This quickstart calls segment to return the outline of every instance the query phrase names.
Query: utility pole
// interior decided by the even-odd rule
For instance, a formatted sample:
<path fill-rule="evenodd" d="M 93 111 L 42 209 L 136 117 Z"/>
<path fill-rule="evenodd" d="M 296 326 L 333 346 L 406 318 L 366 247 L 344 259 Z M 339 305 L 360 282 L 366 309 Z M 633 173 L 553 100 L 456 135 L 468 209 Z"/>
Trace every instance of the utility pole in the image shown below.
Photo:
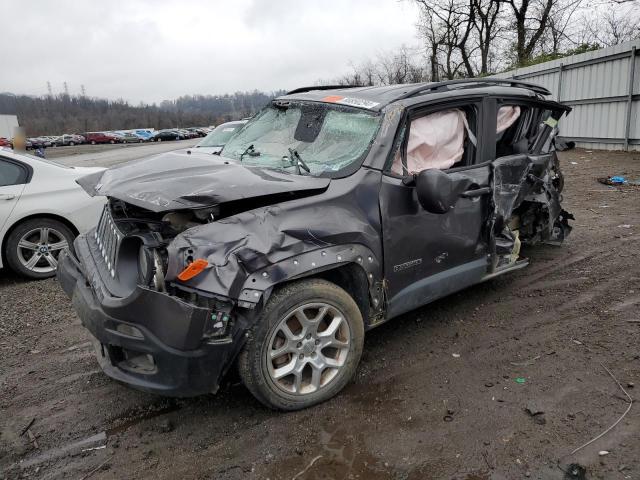
<path fill-rule="evenodd" d="M 69 93 L 68 86 L 66 80 L 63 84 L 64 91 L 65 95 L 67 95 L 68 97 Z"/>
<path fill-rule="evenodd" d="M 51 81 L 47 81 L 47 86 L 48 96 L 53 96 L 52 91 Z"/>

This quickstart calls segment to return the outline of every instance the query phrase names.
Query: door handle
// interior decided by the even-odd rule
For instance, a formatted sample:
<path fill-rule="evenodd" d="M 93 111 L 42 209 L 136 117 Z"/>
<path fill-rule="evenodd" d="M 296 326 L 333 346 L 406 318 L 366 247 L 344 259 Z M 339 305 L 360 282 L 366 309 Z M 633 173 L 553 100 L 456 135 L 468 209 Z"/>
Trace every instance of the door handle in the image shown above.
<path fill-rule="evenodd" d="M 460 196 L 464 198 L 469 198 L 481 196 L 487 194 L 488 194 L 492 191 L 490 187 L 481 187 L 483 188 L 479 188 L 465 191 Z"/>
<path fill-rule="evenodd" d="M 8 200 L 6 201 L 15 199 L 16 195 L 14 194 L 0 194 L 0 199 L 6 200 Z"/>

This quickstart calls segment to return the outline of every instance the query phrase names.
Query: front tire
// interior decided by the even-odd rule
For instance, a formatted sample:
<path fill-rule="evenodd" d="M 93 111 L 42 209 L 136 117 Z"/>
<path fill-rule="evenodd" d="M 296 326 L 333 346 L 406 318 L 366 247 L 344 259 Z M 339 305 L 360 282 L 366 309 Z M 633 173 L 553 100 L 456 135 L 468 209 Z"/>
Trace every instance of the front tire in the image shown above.
<path fill-rule="evenodd" d="M 238 366 L 241 378 L 248 389 L 260 402 L 271 408 L 290 411 L 306 408 L 325 401 L 336 395 L 354 376 L 361 356 L 364 339 L 364 324 L 360 310 L 351 296 L 337 285 L 321 279 L 310 279 L 291 283 L 273 294 L 252 330 L 238 360 Z"/>
<path fill-rule="evenodd" d="M 18 225 L 10 234 L 5 245 L 5 254 L 8 264 L 15 272 L 24 277 L 32 279 L 42 279 L 54 276 L 56 272 L 59 255 L 62 250 L 72 248 L 75 235 L 67 226 L 58 221 L 45 218 L 34 218 L 26 221 Z"/>

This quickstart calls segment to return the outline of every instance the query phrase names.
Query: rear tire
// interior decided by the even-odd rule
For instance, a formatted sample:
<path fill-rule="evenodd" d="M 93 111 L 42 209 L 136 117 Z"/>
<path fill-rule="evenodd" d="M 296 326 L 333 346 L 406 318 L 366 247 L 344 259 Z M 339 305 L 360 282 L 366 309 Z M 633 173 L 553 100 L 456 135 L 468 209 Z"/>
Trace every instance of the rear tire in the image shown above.
<path fill-rule="evenodd" d="M 56 275 L 57 262 L 60 252 L 65 249 L 72 249 L 75 235 L 66 225 L 56 220 L 45 218 L 35 218 L 23 222 L 15 227 L 7 239 L 4 253 L 10 268 L 19 275 L 32 279 L 44 279 Z"/>
<path fill-rule="evenodd" d="M 90 145 L 96 145 L 96 141 L 94 140 L 93 139 L 90 143 L 92 144 Z"/>
<path fill-rule="evenodd" d="M 289 411 L 303 409 L 328 400 L 341 391 L 354 375 L 361 356 L 364 340 L 364 324 L 360 310 L 351 296 L 337 285 L 321 279 L 309 279 L 288 284 L 272 295 L 255 325 L 250 331 L 248 340 L 238 358 L 238 369 L 245 386 L 262 403 L 270 408 Z"/>

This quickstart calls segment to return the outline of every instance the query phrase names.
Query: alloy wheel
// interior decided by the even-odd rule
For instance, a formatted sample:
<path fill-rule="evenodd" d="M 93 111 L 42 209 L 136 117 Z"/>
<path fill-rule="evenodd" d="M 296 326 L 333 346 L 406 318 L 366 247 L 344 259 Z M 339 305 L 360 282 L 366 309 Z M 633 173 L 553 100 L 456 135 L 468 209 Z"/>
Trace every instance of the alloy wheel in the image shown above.
<path fill-rule="evenodd" d="M 345 364 L 349 353 L 351 332 L 344 315 L 339 309 L 326 303 L 309 303 L 297 307 L 283 318 L 274 329 L 269 339 L 265 353 L 265 362 L 271 381 L 280 389 L 289 394 L 302 395 L 313 393 L 328 386 L 336 377 Z"/>
<path fill-rule="evenodd" d="M 56 270 L 58 263 L 58 257 L 61 251 L 69 247 L 68 243 L 63 234 L 57 230 L 49 227 L 42 227 L 30 230 L 20 238 L 17 247 L 17 256 L 18 260 L 26 269 L 36 273 L 50 273 Z"/>

